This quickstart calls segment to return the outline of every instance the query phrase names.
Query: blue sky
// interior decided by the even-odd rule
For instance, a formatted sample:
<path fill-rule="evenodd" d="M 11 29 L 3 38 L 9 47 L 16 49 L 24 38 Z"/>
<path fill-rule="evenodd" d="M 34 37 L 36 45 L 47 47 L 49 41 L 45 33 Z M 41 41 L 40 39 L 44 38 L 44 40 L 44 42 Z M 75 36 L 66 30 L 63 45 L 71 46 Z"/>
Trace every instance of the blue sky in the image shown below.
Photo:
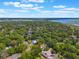
<path fill-rule="evenodd" d="M 0 17 L 11 17 L 9 18 L 13 17 L 12 18 L 18 17 L 23 18 L 75 18 L 79 17 L 79 0 L 0 0 Z"/>

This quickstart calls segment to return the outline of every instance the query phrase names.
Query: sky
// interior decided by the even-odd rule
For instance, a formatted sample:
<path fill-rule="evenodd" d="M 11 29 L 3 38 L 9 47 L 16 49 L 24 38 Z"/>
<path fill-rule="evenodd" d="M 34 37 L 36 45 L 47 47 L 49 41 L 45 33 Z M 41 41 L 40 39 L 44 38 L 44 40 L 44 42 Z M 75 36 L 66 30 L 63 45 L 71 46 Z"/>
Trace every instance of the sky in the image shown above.
<path fill-rule="evenodd" d="M 8 18 L 6 17 L 11 18 L 79 18 L 79 0 L 0 0 L 0 18 Z"/>

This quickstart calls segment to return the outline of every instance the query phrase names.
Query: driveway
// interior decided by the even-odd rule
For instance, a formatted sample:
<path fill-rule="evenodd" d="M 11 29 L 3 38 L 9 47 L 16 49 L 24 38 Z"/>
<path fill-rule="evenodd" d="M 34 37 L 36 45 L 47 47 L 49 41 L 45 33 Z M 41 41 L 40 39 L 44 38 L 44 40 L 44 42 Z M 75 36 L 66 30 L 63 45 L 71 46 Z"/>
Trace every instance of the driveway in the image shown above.
<path fill-rule="evenodd" d="M 22 55 L 20 54 L 13 54 L 13 55 L 8 57 L 7 59 L 17 59 Z"/>

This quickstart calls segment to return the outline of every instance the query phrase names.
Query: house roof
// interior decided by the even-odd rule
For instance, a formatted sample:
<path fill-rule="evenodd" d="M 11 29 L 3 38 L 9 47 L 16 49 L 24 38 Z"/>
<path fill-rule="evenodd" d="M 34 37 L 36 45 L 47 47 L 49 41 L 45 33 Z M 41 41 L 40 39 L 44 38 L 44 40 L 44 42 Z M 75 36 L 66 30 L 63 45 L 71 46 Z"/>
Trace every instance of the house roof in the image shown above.
<path fill-rule="evenodd" d="M 45 58 L 50 59 L 56 59 L 55 56 L 55 54 L 52 54 L 51 49 L 47 50 L 49 51 L 42 51 L 42 54 Z"/>

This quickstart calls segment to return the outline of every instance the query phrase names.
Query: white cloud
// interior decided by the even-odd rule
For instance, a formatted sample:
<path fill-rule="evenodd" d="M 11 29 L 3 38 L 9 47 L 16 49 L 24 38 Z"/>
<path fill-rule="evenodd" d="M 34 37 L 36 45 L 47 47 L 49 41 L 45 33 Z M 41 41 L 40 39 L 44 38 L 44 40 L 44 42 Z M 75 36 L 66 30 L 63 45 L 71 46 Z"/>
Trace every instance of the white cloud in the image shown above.
<path fill-rule="evenodd" d="M 71 11 L 79 11 L 79 8 L 73 8 L 62 5 L 57 5 L 59 6 L 53 6 L 53 8 L 57 8 L 62 10 Z"/>
<path fill-rule="evenodd" d="M 4 5 L 10 6 L 13 5 L 11 6 L 19 7 L 20 3 L 21 2 L 4 2 Z"/>
<path fill-rule="evenodd" d="M 21 4 L 18 6 L 23 8 L 24 7 L 25 8 L 29 8 L 34 6 L 31 4 Z"/>
<path fill-rule="evenodd" d="M 59 5 L 57 6 L 53 6 L 53 8 L 63 8 L 67 7 L 63 5 Z"/>
<path fill-rule="evenodd" d="M 27 10 L 15 10 L 15 12 L 30 12 Z"/>
<path fill-rule="evenodd" d="M 25 4 L 18 2 L 4 2 L 4 5 L 17 7 L 20 8 L 28 10 L 39 10 L 45 7 L 42 6 L 38 6 L 37 4 Z M 24 11 L 25 13 L 25 10 L 19 10 L 23 12 Z"/>
<path fill-rule="evenodd" d="M 53 13 L 60 14 L 60 15 L 63 14 L 69 14 L 73 13 L 74 15 L 75 11 L 68 11 L 60 10 L 56 10 L 58 11 L 53 11 Z"/>
<path fill-rule="evenodd" d="M 33 2 L 40 3 L 44 3 L 46 1 L 42 0 L 23 0 L 20 2 Z"/>
<path fill-rule="evenodd" d="M 22 8 L 18 10 L 13 10 L 11 9 L 11 11 L 14 11 L 9 14 L 8 16 L 7 13 L 6 14 L 4 9 L 0 9 L 0 13 L 5 13 L 5 14 L 0 14 L 0 18 L 1 16 L 5 16 L 5 17 L 79 17 L 79 12 L 76 11 L 79 11 L 79 8 L 67 8 L 67 6 L 59 5 L 59 6 L 53 6 L 53 8 L 59 8 L 55 10 L 43 10 L 44 6 L 38 6 L 38 4 L 35 5 L 35 4 L 27 4 L 27 3 L 21 3 L 21 2 L 4 2 L 5 5 L 7 5 L 7 6 L 14 6 L 14 7 Z M 30 10 L 35 10 L 35 11 L 38 11 L 38 13 L 35 13 L 35 14 L 32 13 L 32 14 L 29 12 Z M 14 13 L 14 14 L 11 14 L 11 13 Z M 27 12 L 29 12 L 29 14 Z M 15 13 L 17 13 L 15 14 Z M 15 13 L 14 12 L 15 12 Z M 24 12 L 24 13 L 23 13 Z"/>
<path fill-rule="evenodd" d="M 4 5 L 12 6 L 11 5 L 13 6 L 16 7 L 26 8 L 33 7 L 33 4 L 22 4 L 19 2 L 4 2 Z"/>
<path fill-rule="evenodd" d="M 77 16 L 79 9 L 79 8 L 73 8 L 69 7 L 68 9 L 68 7 L 63 5 L 58 5 L 60 6 L 53 6 L 54 8 L 58 8 L 58 10 L 55 10 L 50 13 L 58 14 L 63 15 L 64 15 L 68 16 L 66 15 L 71 15 L 71 16 L 76 14 Z"/>
<path fill-rule="evenodd" d="M 36 2 L 43 3 L 45 1 L 43 0 L 28 0 L 31 2 Z"/>
<path fill-rule="evenodd" d="M 48 13 L 46 14 L 51 13 L 54 11 L 46 10 L 39 10 L 40 13 L 46 13 L 44 14 Z"/>
<path fill-rule="evenodd" d="M 62 10 L 74 11 L 79 11 L 79 8 L 65 8 L 63 9 Z"/>
<path fill-rule="evenodd" d="M 43 12 L 39 13 L 32 14 L 34 13 L 30 14 L 32 13 L 28 14 L 26 13 L 22 14 L 15 12 L 17 13 L 5 14 L 0 14 L 0 17 L 13 17 L 11 18 L 15 17 L 19 17 L 22 18 L 20 17 L 31 18 L 35 18 L 33 17 L 37 18 L 35 17 L 40 18 L 45 18 L 43 17 L 48 18 L 52 17 L 50 18 L 57 17 L 79 17 L 79 13 L 77 12 L 64 11 L 44 11 L 47 13 L 41 13 Z M 69 14 L 69 12 L 70 12 L 70 13 Z"/>
<path fill-rule="evenodd" d="M 62 16 L 66 17 L 64 16 L 71 16 L 75 15 L 73 16 L 77 15 L 77 17 L 79 12 L 66 10 L 40 10 L 39 12 L 42 14 L 49 14 L 49 16 L 53 16 L 51 17 L 56 16 L 58 16 L 56 17 L 61 16 L 62 18 Z"/>
<path fill-rule="evenodd" d="M 5 13 L 6 11 L 4 9 L 0 9 L 0 13 Z"/>
<path fill-rule="evenodd" d="M 32 10 L 39 11 L 43 8 L 45 7 L 41 6 L 38 6 L 40 7 L 36 7 L 28 8 L 23 8 L 27 10 Z"/>

